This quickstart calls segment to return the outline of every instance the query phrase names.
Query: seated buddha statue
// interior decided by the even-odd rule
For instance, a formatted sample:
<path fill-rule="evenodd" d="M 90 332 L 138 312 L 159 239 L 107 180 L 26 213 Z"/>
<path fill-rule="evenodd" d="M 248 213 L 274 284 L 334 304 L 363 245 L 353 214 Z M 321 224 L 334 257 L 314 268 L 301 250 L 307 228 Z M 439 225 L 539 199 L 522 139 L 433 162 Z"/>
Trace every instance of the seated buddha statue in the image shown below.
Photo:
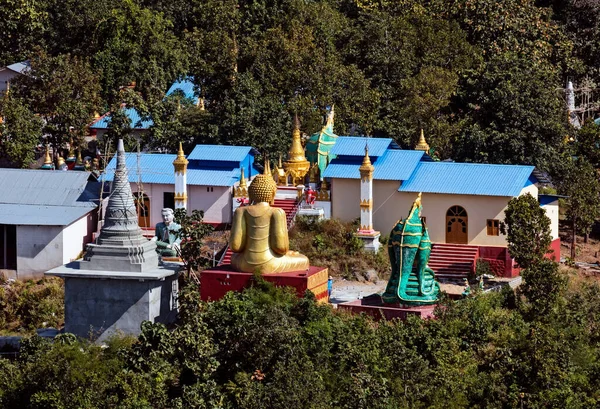
<path fill-rule="evenodd" d="M 265 167 L 265 172 L 255 177 L 248 189 L 251 205 L 237 208 L 234 215 L 231 233 L 230 247 L 234 253 L 231 259 L 231 264 L 236 271 L 253 273 L 258 270 L 262 273 L 280 273 L 306 270 L 310 267 L 308 258 L 300 253 L 289 250 L 289 241 L 287 228 L 286 215 L 283 209 L 271 207 L 277 189 L 277 185 L 268 171 L 268 167 Z"/>

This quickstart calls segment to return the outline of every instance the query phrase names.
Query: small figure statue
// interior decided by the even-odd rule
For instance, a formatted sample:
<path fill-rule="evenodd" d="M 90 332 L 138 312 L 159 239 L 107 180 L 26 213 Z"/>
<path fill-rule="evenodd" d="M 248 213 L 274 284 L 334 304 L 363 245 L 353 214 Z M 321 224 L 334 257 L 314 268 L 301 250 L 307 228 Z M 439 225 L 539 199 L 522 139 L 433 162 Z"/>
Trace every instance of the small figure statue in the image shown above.
<path fill-rule="evenodd" d="M 484 289 L 484 275 L 482 274 L 481 276 L 480 274 L 478 286 L 481 291 L 485 290 Z"/>
<path fill-rule="evenodd" d="M 305 192 L 305 199 L 307 204 L 311 206 L 313 206 L 315 202 L 317 194 L 315 190 L 314 190 L 310 187 L 307 188 Z"/>
<path fill-rule="evenodd" d="M 174 222 L 174 213 L 172 209 L 168 208 L 163 208 L 161 212 L 163 220 L 163 222 L 157 223 L 155 229 L 155 236 L 152 240 L 156 242 L 157 246 L 157 252 L 164 257 L 178 257 L 177 252 L 181 240 L 178 236 L 177 232 L 180 230 L 181 226 Z"/>
<path fill-rule="evenodd" d="M 241 197 L 237 199 L 237 203 L 239 203 L 239 207 L 241 207 L 248 206 L 250 203 L 250 199 L 246 197 Z"/>
<path fill-rule="evenodd" d="M 390 234 L 388 245 L 388 251 L 392 268 L 392 274 L 382 298 L 385 303 L 400 303 L 406 305 L 424 305 L 437 303 L 439 291 L 439 285 L 435 279 L 434 271 L 427 266 L 431 250 L 431 243 L 428 232 L 420 216 L 421 208 L 421 195 L 420 193 L 412 206 L 408 217 L 404 220 L 398 221 Z"/>
<path fill-rule="evenodd" d="M 464 297 L 465 297 L 469 296 L 471 292 L 471 288 L 470 286 L 467 278 L 462 279 L 465 281 L 465 287 L 461 295 Z"/>
<path fill-rule="evenodd" d="M 307 257 L 297 252 L 289 251 L 289 241 L 287 227 L 286 215 L 283 209 L 271 207 L 276 192 L 277 186 L 270 173 L 268 166 L 265 166 L 265 172 L 255 177 L 248 189 L 251 205 L 237 208 L 234 214 L 231 232 L 230 247 L 234 253 L 231 259 L 231 263 L 234 269 L 238 271 L 252 273 L 258 270 L 262 273 L 279 273 L 306 270 L 309 268 L 309 262 Z"/>

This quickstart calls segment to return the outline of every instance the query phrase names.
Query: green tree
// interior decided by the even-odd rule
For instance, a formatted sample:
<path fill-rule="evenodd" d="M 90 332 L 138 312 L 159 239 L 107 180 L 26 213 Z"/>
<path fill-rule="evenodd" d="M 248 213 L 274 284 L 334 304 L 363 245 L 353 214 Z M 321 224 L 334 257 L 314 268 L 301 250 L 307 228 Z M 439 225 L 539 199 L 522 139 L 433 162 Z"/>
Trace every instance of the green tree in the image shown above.
<path fill-rule="evenodd" d="M 572 229 L 571 258 L 575 261 L 576 253 L 576 235 L 578 231 L 587 236 L 589 233 L 592 225 L 600 214 L 600 186 L 597 171 L 585 158 L 581 157 L 576 160 L 571 162 L 566 168 L 558 181 L 559 193 L 568 196 L 566 217 L 571 221 Z"/>
<path fill-rule="evenodd" d="M 507 234 L 508 247 L 511 257 L 513 257 L 520 267 L 526 269 L 540 262 L 548 251 L 552 240 L 550 232 L 550 221 L 537 199 L 533 197 L 530 192 L 510 200 L 505 211 L 505 219 L 501 226 L 502 234 Z"/>
<path fill-rule="evenodd" d="M 181 225 L 178 236 L 181 240 L 180 248 L 181 250 L 181 256 L 186 266 L 188 272 L 196 271 L 207 263 L 206 257 L 202 253 L 204 242 L 204 237 L 213 231 L 213 227 L 203 222 L 204 211 L 194 210 L 189 216 L 184 209 L 175 209 L 175 221 Z"/>
<path fill-rule="evenodd" d="M 524 282 L 519 290 L 526 296 L 529 303 L 529 313 L 534 314 L 538 317 L 544 319 L 557 305 L 557 301 L 560 299 L 561 293 L 565 288 L 566 280 L 560 273 L 558 269 L 558 263 L 548 259 L 544 259 L 532 264 L 522 272 Z"/>
<path fill-rule="evenodd" d="M 43 51 L 38 51 L 31 59 L 31 69 L 28 74 L 18 77 L 15 81 L 11 91 L 26 104 L 32 114 L 38 115 L 44 122 L 43 131 L 46 135 L 46 141 L 55 148 L 55 154 L 68 143 L 73 140 L 77 146 L 83 141 L 87 126 L 94 117 L 94 113 L 98 110 L 100 90 L 96 75 L 87 60 L 65 54 L 55 57 L 50 56 Z"/>
<path fill-rule="evenodd" d="M 47 14 L 44 9 L 45 1 L 33 0 L 3 0 L 0 4 L 0 37 L 2 41 L 0 48 L 0 67 L 22 61 L 27 58 L 34 47 L 41 44 L 45 33 L 50 28 L 47 24 Z"/>
<path fill-rule="evenodd" d="M 34 153 L 36 148 L 41 140 L 43 123 L 41 119 L 33 114 L 23 102 L 22 100 L 9 94 L 0 101 L 0 116 L 3 120 L 0 124 L 0 150 L 3 157 L 8 163 L 17 167 L 28 167 L 35 159 Z"/>

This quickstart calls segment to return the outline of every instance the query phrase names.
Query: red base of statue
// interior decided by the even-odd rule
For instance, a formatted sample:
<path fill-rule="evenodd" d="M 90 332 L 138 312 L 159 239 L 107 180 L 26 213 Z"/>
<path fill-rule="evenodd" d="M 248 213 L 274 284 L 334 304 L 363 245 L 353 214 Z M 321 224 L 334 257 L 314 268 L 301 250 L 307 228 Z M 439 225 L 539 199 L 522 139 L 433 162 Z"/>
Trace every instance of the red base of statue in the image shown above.
<path fill-rule="evenodd" d="M 406 320 L 411 315 L 417 316 L 423 319 L 434 318 L 433 311 L 437 305 L 415 306 L 403 306 L 399 304 L 388 304 L 383 302 L 378 294 L 374 294 L 360 300 L 356 300 L 344 303 L 338 304 L 338 309 L 350 311 L 354 313 L 364 313 L 371 316 L 377 320 L 383 319 L 390 320 L 396 318 Z"/>
<path fill-rule="evenodd" d="M 251 285 L 253 278 L 253 274 L 234 271 L 231 265 L 223 265 L 202 271 L 200 274 L 200 291 L 201 299 L 205 301 L 214 301 L 224 297 L 227 292 L 232 291 L 241 291 Z M 328 282 L 328 268 L 310 266 L 308 271 L 303 271 L 284 273 L 263 274 L 262 277 L 267 281 L 272 283 L 276 286 L 281 287 L 289 286 L 294 288 L 299 297 L 303 296 L 307 289 L 312 291 L 319 302 L 328 302 L 327 282 Z"/>

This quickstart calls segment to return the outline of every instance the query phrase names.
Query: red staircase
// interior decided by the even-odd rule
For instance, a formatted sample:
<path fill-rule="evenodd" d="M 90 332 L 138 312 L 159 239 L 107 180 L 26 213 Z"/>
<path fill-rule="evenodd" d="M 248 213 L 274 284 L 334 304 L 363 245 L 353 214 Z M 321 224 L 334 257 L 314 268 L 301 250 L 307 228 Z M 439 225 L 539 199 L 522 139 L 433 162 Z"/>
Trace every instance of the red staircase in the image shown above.
<path fill-rule="evenodd" d="M 299 202 L 294 199 L 275 199 L 274 202 L 273 207 L 277 207 L 281 208 L 285 211 L 287 224 L 289 230 L 293 226 L 295 217 L 299 207 Z M 233 252 L 228 246 L 226 251 L 224 255 L 220 261 L 218 265 L 230 264 Z"/>
<path fill-rule="evenodd" d="M 428 265 L 435 273 L 436 278 L 446 278 L 459 279 L 466 278 L 471 273 L 475 271 L 476 261 L 478 257 L 478 247 L 474 246 L 457 244 L 452 244 L 434 243 L 432 249 Z"/>

